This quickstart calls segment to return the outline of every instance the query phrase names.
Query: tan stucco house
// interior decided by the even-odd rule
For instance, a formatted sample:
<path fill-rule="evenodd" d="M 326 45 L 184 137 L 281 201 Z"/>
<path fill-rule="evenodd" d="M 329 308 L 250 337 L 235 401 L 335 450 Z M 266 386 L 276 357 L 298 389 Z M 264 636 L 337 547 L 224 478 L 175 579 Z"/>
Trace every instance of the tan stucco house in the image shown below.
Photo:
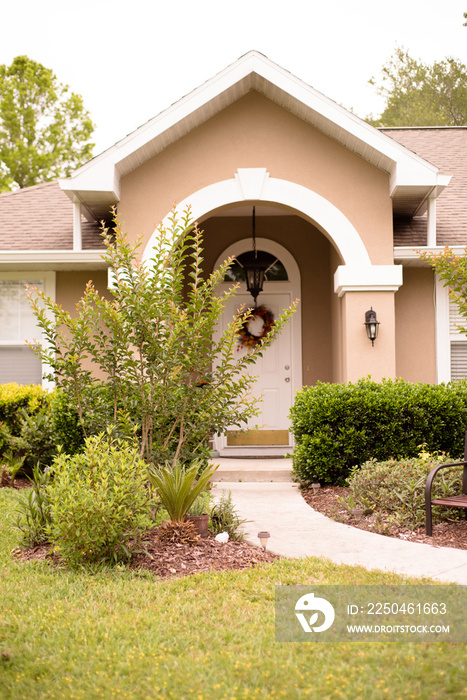
<path fill-rule="evenodd" d="M 387 376 L 432 383 L 458 378 L 467 372 L 467 342 L 458 334 L 446 291 L 416 252 L 451 245 L 458 253 L 467 244 L 467 130 L 463 128 L 422 128 L 377 130 L 258 53 L 251 52 L 75 172 L 71 178 L 0 195 L 0 381 L 40 382 L 42 369 L 23 339 L 34 337 L 34 322 L 24 295 L 24 282 L 34 283 L 71 310 L 91 277 L 102 290 L 108 285 L 97 221 L 108 218 L 111 206 L 117 205 L 121 223 L 133 239 L 144 235 L 144 255 L 149 256 L 157 226 L 170 212 L 175 202 L 183 210 L 188 204 L 205 234 L 205 266 L 208 271 L 229 254 L 240 255 L 252 248 L 252 209 L 255 205 L 257 247 L 280 261 L 285 272 L 280 279 L 266 281 L 258 301 L 276 313 L 298 296 L 300 309 L 280 339 L 266 353 L 259 371 L 264 402 L 263 425 L 285 434 L 288 410 L 299 387 L 317 382 L 348 382 L 370 374 L 375 381 Z M 373 345 L 366 336 L 365 313 L 372 308 L 376 313 L 380 331 Z M 238 301 L 252 299 L 245 291 Z M 221 439 L 219 449 L 228 449 Z"/>

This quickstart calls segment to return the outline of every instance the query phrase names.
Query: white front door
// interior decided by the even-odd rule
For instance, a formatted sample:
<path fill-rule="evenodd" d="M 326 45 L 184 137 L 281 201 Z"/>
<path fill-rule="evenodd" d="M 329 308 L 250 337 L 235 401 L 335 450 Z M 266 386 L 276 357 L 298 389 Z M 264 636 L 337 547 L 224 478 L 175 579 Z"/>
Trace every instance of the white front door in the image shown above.
<path fill-rule="evenodd" d="M 253 386 L 252 394 L 261 399 L 260 415 L 249 422 L 244 428 L 258 427 L 259 431 L 238 435 L 231 433 L 229 437 L 223 436 L 216 438 L 215 448 L 221 452 L 227 448 L 243 448 L 256 445 L 288 445 L 290 420 L 288 416 L 292 403 L 293 384 L 291 379 L 292 375 L 292 339 L 291 324 L 287 323 L 281 332 L 254 365 L 248 368 L 249 374 L 259 377 Z M 277 318 L 292 302 L 292 293 L 283 289 L 283 283 L 267 284 L 268 288 L 280 286 L 281 290 L 265 291 L 258 296 L 258 306 L 263 305 Z M 223 315 L 221 327 L 223 331 L 244 303 L 246 308 L 253 306 L 251 294 L 247 293 L 240 293 L 230 300 Z M 248 327 L 254 335 L 261 333 L 262 319 L 255 319 Z M 248 349 L 240 347 L 235 351 L 241 355 L 247 353 Z M 237 431 L 239 427 L 232 427 L 232 431 Z"/>

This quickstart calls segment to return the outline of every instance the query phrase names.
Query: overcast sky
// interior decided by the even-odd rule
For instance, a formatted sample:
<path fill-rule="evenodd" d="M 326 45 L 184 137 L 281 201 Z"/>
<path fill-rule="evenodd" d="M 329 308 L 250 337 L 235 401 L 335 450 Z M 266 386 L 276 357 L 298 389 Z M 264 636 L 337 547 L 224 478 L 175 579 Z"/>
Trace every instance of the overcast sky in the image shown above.
<path fill-rule="evenodd" d="M 463 27 L 463 12 L 467 10 L 467 0 L 449 0 L 441 6 L 440 0 L 393 0 L 384 4 L 371 0 L 238 0 L 231 3 L 211 0 L 177 0 L 162 2 L 158 0 L 82 0 L 72 3 L 61 0 L 0 0 L 1 14 L 0 63 L 9 65 L 15 56 L 24 54 L 52 69 L 60 80 L 82 95 L 95 123 L 96 155 L 201 84 L 251 49 L 259 51 L 312 86 L 362 117 L 381 112 L 382 105 L 368 79 L 380 76 L 380 70 L 398 45 L 408 49 L 413 57 L 430 63 L 451 55 L 467 64 L 467 27 Z"/>

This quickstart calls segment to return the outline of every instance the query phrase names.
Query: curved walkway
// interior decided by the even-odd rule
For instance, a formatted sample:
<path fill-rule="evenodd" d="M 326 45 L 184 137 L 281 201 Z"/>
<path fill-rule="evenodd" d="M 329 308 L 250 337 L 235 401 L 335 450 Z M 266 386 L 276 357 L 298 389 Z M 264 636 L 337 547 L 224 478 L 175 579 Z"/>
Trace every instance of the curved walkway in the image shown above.
<path fill-rule="evenodd" d="M 409 542 L 372 533 L 333 521 L 308 506 L 300 494 L 297 485 L 290 481 L 291 460 L 247 460 L 215 459 L 219 466 L 214 492 L 230 491 L 237 511 L 241 517 L 249 521 L 245 526 L 246 540 L 258 545 L 257 533 L 262 530 L 269 531 L 271 535 L 267 550 L 289 557 L 322 556 L 340 564 L 361 565 L 368 569 L 378 569 L 418 577 L 428 577 L 441 581 L 467 585 L 467 551 Z"/>

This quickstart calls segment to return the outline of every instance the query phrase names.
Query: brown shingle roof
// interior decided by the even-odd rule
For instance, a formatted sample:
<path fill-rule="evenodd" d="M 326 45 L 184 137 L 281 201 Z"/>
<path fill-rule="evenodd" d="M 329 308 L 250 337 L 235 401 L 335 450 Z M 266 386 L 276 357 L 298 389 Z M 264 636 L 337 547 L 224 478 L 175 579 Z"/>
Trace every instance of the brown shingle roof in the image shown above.
<path fill-rule="evenodd" d="M 467 127 L 431 127 L 420 128 L 381 129 L 384 133 L 416 153 L 423 158 L 439 168 L 441 174 L 453 176 L 450 183 L 437 199 L 437 244 L 467 246 Z M 399 219 L 394 221 L 394 242 L 395 246 L 426 245 L 426 216 L 409 219 Z"/>
<path fill-rule="evenodd" d="M 0 194 L 0 250 L 71 250 L 73 246 L 73 210 L 72 203 L 60 188 L 58 182 L 54 181 L 12 192 Z M 437 245 L 467 245 L 467 127 L 432 127 L 418 128 L 381 129 L 384 133 L 438 167 L 441 173 L 453 176 L 450 183 L 437 200 Z M 394 220 L 394 245 L 399 246 L 426 245 L 426 216 Z M 83 249 L 102 249 L 98 223 L 88 221 L 82 217 L 82 235 Z"/>
<path fill-rule="evenodd" d="M 71 250 L 73 246 L 73 204 L 59 186 L 58 182 L 54 181 L 11 192 L 0 194 L 0 250 Z M 82 217 L 82 249 L 103 249 L 98 222 L 90 222 Z"/>

